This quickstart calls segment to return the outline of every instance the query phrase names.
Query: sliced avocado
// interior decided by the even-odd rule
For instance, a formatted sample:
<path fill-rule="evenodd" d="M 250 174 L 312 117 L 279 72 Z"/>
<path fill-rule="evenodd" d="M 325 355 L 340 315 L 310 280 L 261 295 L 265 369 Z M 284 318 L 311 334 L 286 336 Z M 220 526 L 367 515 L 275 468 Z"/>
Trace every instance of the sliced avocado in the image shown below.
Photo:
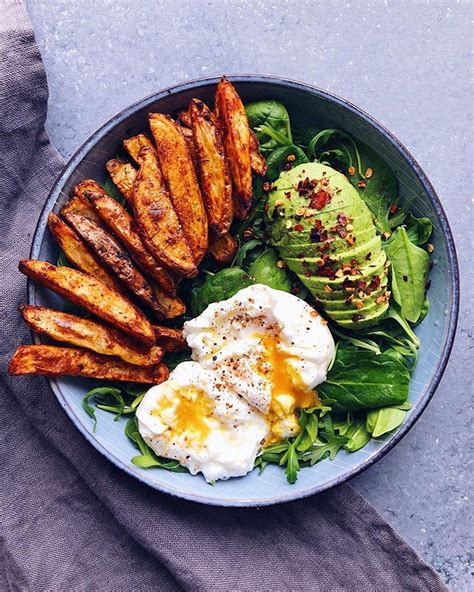
<path fill-rule="evenodd" d="M 343 251 L 339 253 L 335 253 L 329 252 L 330 259 L 339 264 L 345 264 L 355 259 L 362 265 L 366 265 L 373 259 L 377 257 L 381 251 L 381 242 L 380 237 L 376 236 L 356 248 Z M 286 255 L 287 251 L 281 248 L 280 255 L 285 257 L 286 264 L 290 267 L 293 272 L 303 274 L 307 271 L 313 271 L 318 268 L 322 257 L 314 258 L 309 257 L 301 258 L 293 258 Z M 366 259 L 367 255 L 371 255 L 369 259 Z"/>
<path fill-rule="evenodd" d="M 377 236 L 371 213 L 357 191 L 344 175 L 320 163 L 304 163 L 281 175 L 274 185 L 268 199 L 267 219 L 272 245 L 276 247 L 290 270 L 294 272 L 331 318 L 342 323 L 353 323 L 354 318 L 364 317 L 364 324 L 380 317 L 379 312 L 386 309 L 386 302 L 375 302 L 386 290 L 387 280 L 386 255 L 381 246 L 381 238 Z M 365 299 L 355 296 L 363 306 L 347 308 L 346 298 L 352 293 L 344 283 L 363 281 L 368 285 L 378 275 L 382 283 Z M 329 269 L 336 277 L 319 276 L 322 255 L 329 255 Z M 343 266 L 349 264 L 358 272 L 349 276 Z M 357 286 L 348 286 L 357 290 Z"/>
<path fill-rule="evenodd" d="M 339 319 L 335 321 L 342 327 L 346 327 L 354 330 L 363 329 L 370 326 L 376 324 L 381 321 L 389 305 L 388 302 L 380 305 L 375 309 L 370 314 L 366 316 L 364 315 L 362 319 L 355 320 L 355 316 L 349 319 Z M 363 316 L 363 311 L 357 311 L 356 315 L 362 314 Z"/>

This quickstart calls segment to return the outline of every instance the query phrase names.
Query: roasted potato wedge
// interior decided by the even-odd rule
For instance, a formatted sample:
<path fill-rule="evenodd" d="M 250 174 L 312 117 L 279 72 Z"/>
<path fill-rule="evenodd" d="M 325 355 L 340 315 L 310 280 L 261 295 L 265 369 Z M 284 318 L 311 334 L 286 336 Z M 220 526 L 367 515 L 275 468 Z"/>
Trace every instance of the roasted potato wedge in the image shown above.
<path fill-rule="evenodd" d="M 90 202 L 103 222 L 108 228 L 120 241 L 126 248 L 132 257 L 143 272 L 154 280 L 168 293 L 172 295 L 176 294 L 176 287 L 174 279 L 168 271 L 153 258 L 143 242 L 139 234 L 133 219 L 124 207 L 100 188 L 100 190 L 88 192 L 87 195 Z"/>
<path fill-rule="evenodd" d="M 64 217 L 71 213 L 76 213 L 95 221 L 99 223 L 99 218 L 84 195 L 84 191 L 89 190 L 94 187 L 101 187 L 94 181 L 88 180 L 81 183 L 74 189 L 74 193 L 73 195 L 61 210 L 61 215 Z M 88 187 L 88 189 L 83 190 L 84 187 Z"/>
<path fill-rule="evenodd" d="M 267 171 L 267 165 L 265 159 L 259 150 L 259 142 L 257 137 L 251 128 L 250 130 L 250 161 L 252 170 L 259 176 L 264 176 Z"/>
<path fill-rule="evenodd" d="M 55 340 L 91 350 L 99 354 L 118 357 L 131 364 L 144 367 L 154 366 L 162 360 L 163 350 L 160 346 L 153 346 L 149 348 L 140 345 L 118 331 L 101 323 L 73 315 L 42 307 L 25 305 L 20 307 L 20 312 L 25 322 L 33 331 L 47 336 Z"/>
<path fill-rule="evenodd" d="M 142 164 L 142 160 L 140 156 L 140 151 L 145 147 L 149 148 L 155 152 L 155 149 L 152 142 L 146 135 L 142 134 L 138 134 L 123 141 L 123 145 L 131 157 L 136 163 L 140 165 Z"/>
<path fill-rule="evenodd" d="M 128 252 L 116 241 L 114 237 L 101 226 L 93 221 L 78 214 L 69 214 L 66 219 L 81 237 L 85 241 L 112 273 L 124 284 L 131 294 L 152 310 L 159 318 L 163 318 L 162 311 L 156 299 L 154 289 L 134 264 Z"/>
<path fill-rule="evenodd" d="M 197 175 L 198 167 L 198 155 L 196 147 L 192 130 L 189 128 L 182 127 L 181 131 L 186 141 L 186 143 Z"/>
<path fill-rule="evenodd" d="M 192 123 L 190 114 L 189 109 L 187 110 L 183 110 L 178 113 L 178 118 L 181 123 L 188 128 L 192 128 Z"/>
<path fill-rule="evenodd" d="M 216 239 L 210 240 L 209 250 L 217 262 L 222 263 L 229 263 L 233 260 L 238 248 L 238 244 L 236 239 L 228 233 L 227 233 Z"/>
<path fill-rule="evenodd" d="M 141 343 L 151 347 L 155 342 L 155 336 L 151 324 L 141 311 L 130 301 L 98 279 L 77 270 L 65 267 L 58 267 L 46 262 L 35 260 L 21 260 L 19 264 L 19 270 L 33 280 L 38 282 L 67 299 L 84 308 L 96 316 L 108 322 L 115 327 L 131 336 Z"/>
<path fill-rule="evenodd" d="M 167 267 L 188 277 L 196 276 L 197 268 L 189 246 L 168 192 L 154 149 L 149 147 L 144 147 L 140 152 L 141 165 L 134 188 L 132 204 L 139 231 L 144 241 L 154 257 L 163 263 Z"/>
<path fill-rule="evenodd" d="M 106 271 L 94 255 L 74 230 L 70 227 L 55 214 L 51 212 L 48 217 L 48 225 L 51 232 L 67 259 L 80 270 L 102 281 L 111 288 L 121 292 L 122 288 L 118 281 Z"/>
<path fill-rule="evenodd" d="M 182 331 L 177 329 L 155 325 L 152 326 L 155 332 L 157 344 L 162 347 L 165 352 L 172 352 L 185 350 L 188 346 L 182 334 Z"/>
<path fill-rule="evenodd" d="M 10 362 L 8 370 L 11 375 L 21 375 L 30 374 L 54 377 L 67 375 L 72 376 L 82 376 L 92 378 L 117 381 L 137 382 L 147 384 L 159 384 L 168 378 L 169 372 L 166 366 L 161 363 L 152 367 L 144 368 L 115 359 L 81 349 L 41 345 L 18 346 Z"/>
<path fill-rule="evenodd" d="M 178 297 L 169 295 L 163 290 L 155 286 L 154 291 L 156 302 L 160 309 L 160 315 L 162 319 L 171 319 L 183 315 L 186 311 L 186 307 L 183 301 Z"/>
<path fill-rule="evenodd" d="M 196 174 L 186 142 L 178 124 L 165 115 L 158 113 L 149 113 L 149 120 L 150 126 L 156 146 L 161 169 L 170 193 L 171 199 L 196 264 L 200 262 L 206 253 L 208 245 L 208 226 L 206 213 Z"/>
<path fill-rule="evenodd" d="M 203 102 L 194 98 L 190 103 L 189 112 L 191 119 L 194 142 L 198 156 L 198 167 L 200 183 L 206 209 L 210 231 L 217 237 L 226 233 L 230 228 L 233 218 L 232 183 L 220 131 L 210 110 Z"/>
<path fill-rule="evenodd" d="M 133 187 L 136 177 L 137 171 L 132 164 L 116 159 L 111 159 L 106 164 L 107 171 L 108 171 L 113 182 L 128 202 L 132 200 Z"/>
<path fill-rule="evenodd" d="M 234 188 L 234 213 L 239 220 L 248 217 L 252 201 L 252 176 L 250 160 L 250 130 L 244 106 L 234 87 L 226 78 L 222 78 L 218 84 L 215 97 L 216 111 L 222 131 L 225 150 L 229 164 Z"/>

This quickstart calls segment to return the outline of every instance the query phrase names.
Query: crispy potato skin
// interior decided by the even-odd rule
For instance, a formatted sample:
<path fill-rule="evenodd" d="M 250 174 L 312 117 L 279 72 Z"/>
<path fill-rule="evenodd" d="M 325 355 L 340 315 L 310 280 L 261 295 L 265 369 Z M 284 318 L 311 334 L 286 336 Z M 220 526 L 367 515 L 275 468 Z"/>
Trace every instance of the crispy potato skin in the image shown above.
<path fill-rule="evenodd" d="M 137 164 L 141 165 L 143 160 L 140 155 L 140 151 L 145 147 L 155 151 L 153 144 L 147 136 L 143 134 L 139 134 L 123 141 L 123 145 L 131 157 Z"/>
<path fill-rule="evenodd" d="M 10 362 L 8 370 L 11 375 L 20 375 L 31 374 L 49 376 L 81 376 L 106 380 L 127 381 L 149 384 L 159 384 L 168 378 L 169 372 L 166 366 L 162 364 L 147 368 L 140 367 L 115 359 L 81 349 L 41 345 L 18 346 Z"/>
<path fill-rule="evenodd" d="M 84 273 L 70 268 L 58 267 L 46 262 L 35 260 L 21 260 L 19 264 L 19 270 L 33 280 L 38 282 L 67 299 L 84 308 L 96 316 L 104 320 L 147 346 L 152 346 L 155 342 L 155 336 L 151 324 L 141 311 L 132 303 L 115 290 L 110 288 L 100 280 Z"/>
<path fill-rule="evenodd" d="M 149 147 L 143 147 L 140 153 L 141 166 L 135 183 L 132 202 L 136 221 L 142 238 L 154 257 L 163 263 L 167 267 L 188 277 L 194 277 L 197 273 L 197 268 L 177 215 L 175 211 L 162 174 L 158 162 L 155 150 Z"/>
<path fill-rule="evenodd" d="M 176 286 L 173 278 L 167 270 L 157 262 L 149 252 L 142 240 L 139 234 L 134 221 L 125 208 L 102 190 L 98 191 L 88 192 L 88 199 L 105 225 L 121 242 L 125 246 L 132 257 L 143 272 L 154 280 L 168 293 L 172 295 L 176 294 Z"/>
<path fill-rule="evenodd" d="M 116 330 L 101 323 L 69 314 L 42 307 L 24 305 L 19 308 L 25 322 L 33 331 L 47 336 L 55 340 L 91 350 L 99 354 L 118 357 L 131 364 L 144 367 L 154 366 L 160 362 L 163 355 L 162 347 L 156 346 L 148 348 L 135 343 L 128 337 Z"/>
<path fill-rule="evenodd" d="M 201 100 L 193 99 L 190 104 L 189 111 L 191 119 L 194 142 L 198 156 L 198 167 L 200 183 L 207 213 L 210 231 L 216 236 L 221 236 L 229 230 L 233 218 L 232 185 L 230 174 L 219 129 L 216 124 L 214 116 L 208 107 Z"/>
<path fill-rule="evenodd" d="M 187 241 L 190 247 L 195 263 L 199 263 L 207 252 L 208 242 L 208 223 L 203 201 L 192 160 L 183 135 L 178 125 L 167 116 L 159 113 L 149 113 L 149 119 L 150 127 L 155 141 L 160 165 L 165 181 L 168 187 L 173 205 L 183 229 Z"/>
<path fill-rule="evenodd" d="M 107 171 L 108 171 L 113 182 L 128 202 L 132 200 L 133 187 L 137 174 L 137 170 L 130 163 L 118 160 L 119 159 L 111 159 L 106 164 Z"/>
<path fill-rule="evenodd" d="M 69 214 L 67 220 L 81 237 L 94 251 L 101 260 L 119 279 L 133 295 L 157 314 L 158 318 L 162 318 L 161 309 L 156 301 L 154 289 L 136 267 L 127 251 L 115 240 L 113 236 L 93 221 L 77 214 Z"/>
<path fill-rule="evenodd" d="M 152 325 L 156 336 L 156 342 L 167 352 L 172 352 L 185 350 L 188 347 L 181 330 L 156 325 Z"/>
<path fill-rule="evenodd" d="M 218 263 L 230 263 L 233 259 L 237 251 L 238 245 L 237 240 L 228 233 L 216 239 L 216 237 L 210 241 L 209 250 Z"/>
<path fill-rule="evenodd" d="M 225 150 L 229 164 L 234 188 L 234 213 L 239 220 L 248 217 L 252 201 L 252 176 L 250 160 L 250 130 L 245 110 L 241 100 L 233 85 L 227 79 L 223 78 L 218 83 L 215 100 L 218 120 L 222 130 Z"/>
<path fill-rule="evenodd" d="M 48 217 L 48 226 L 52 234 L 68 260 L 80 270 L 104 282 L 107 286 L 120 292 L 122 291 L 120 284 L 102 266 L 95 256 L 84 243 L 74 230 L 70 227 L 55 214 L 51 212 Z"/>
<path fill-rule="evenodd" d="M 155 300 L 160 310 L 160 315 L 162 319 L 171 319 L 180 316 L 186 312 L 186 307 L 183 301 L 179 297 L 170 295 L 156 285 L 154 289 Z"/>
<path fill-rule="evenodd" d="M 259 142 L 257 137 L 251 128 L 250 131 L 250 161 L 252 170 L 259 176 L 264 176 L 267 171 L 267 165 L 265 159 L 259 150 Z"/>

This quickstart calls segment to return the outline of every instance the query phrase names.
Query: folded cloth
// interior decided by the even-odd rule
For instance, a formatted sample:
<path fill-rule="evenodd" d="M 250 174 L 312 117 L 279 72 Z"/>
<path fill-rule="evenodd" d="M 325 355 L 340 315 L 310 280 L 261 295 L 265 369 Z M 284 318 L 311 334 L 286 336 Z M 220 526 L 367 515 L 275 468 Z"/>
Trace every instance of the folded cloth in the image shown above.
<path fill-rule="evenodd" d="M 260 509 L 236 509 L 214 508 L 182 501 L 154 491 L 114 467 L 90 446 L 68 421 L 44 378 L 8 378 L 5 367 L 16 345 L 30 340 L 17 312 L 17 305 L 26 300 L 25 279 L 17 270 L 17 260 L 28 256 L 32 233 L 50 187 L 64 164 L 51 146 L 44 129 L 47 100 L 47 81 L 34 35 L 23 5 L 16 0 L 0 0 L 0 49 L 3 60 L 0 72 L 0 159 L 2 280 L 1 285 L 2 390 L 1 405 L 1 556 L 0 586 L 2 590 L 171 590 L 294 591 L 381 590 L 440 591 L 446 589 L 440 579 L 357 492 L 346 485 L 302 501 Z"/>

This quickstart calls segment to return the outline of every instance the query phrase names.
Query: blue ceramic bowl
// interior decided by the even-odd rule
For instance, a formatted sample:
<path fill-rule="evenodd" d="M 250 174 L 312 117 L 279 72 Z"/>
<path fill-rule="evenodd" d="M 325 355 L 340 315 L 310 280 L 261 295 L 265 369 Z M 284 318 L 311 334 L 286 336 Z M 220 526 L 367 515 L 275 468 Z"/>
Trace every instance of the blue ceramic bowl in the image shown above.
<path fill-rule="evenodd" d="M 427 216 L 433 221 L 434 229 L 432 240 L 435 246 L 429 296 L 431 306 L 428 316 L 416 330 L 422 342 L 418 364 L 411 380 L 410 397 L 413 406 L 403 427 L 394 434 L 371 441 L 364 449 L 352 454 L 341 452 L 333 462 L 326 460 L 312 467 L 301 470 L 296 484 L 289 486 L 281 469 L 270 465 L 260 477 L 255 470 L 243 478 L 233 479 L 209 486 L 201 476 L 173 473 L 157 469 L 144 470 L 131 464 L 130 459 L 136 452 L 124 434 L 124 419 L 114 423 L 112 415 L 99 411 L 97 431 L 93 433 L 91 420 L 82 409 L 81 398 L 91 384 L 87 380 L 64 378 L 50 380 L 50 384 L 60 403 L 76 427 L 93 446 L 117 466 L 155 489 L 190 500 L 209 504 L 229 506 L 255 506 L 279 503 L 318 493 L 354 477 L 386 454 L 412 427 L 432 397 L 445 369 L 452 345 L 457 321 L 459 292 L 457 263 L 452 234 L 440 201 L 421 168 L 400 142 L 378 122 L 349 102 L 307 84 L 265 76 L 230 76 L 245 103 L 259 99 L 277 99 L 286 104 L 294 127 L 310 126 L 333 127 L 345 130 L 380 153 L 397 175 L 402 202 L 410 202 L 410 209 L 416 216 Z M 67 199 L 72 187 L 84 178 L 93 178 L 100 182 L 105 179 L 105 163 L 119 148 L 124 137 L 147 130 L 147 113 L 156 111 L 172 113 L 186 107 L 191 97 L 198 97 L 211 105 L 218 78 L 210 78 L 186 83 L 163 90 L 122 111 L 92 135 L 70 160 L 52 189 L 38 223 L 30 257 L 55 262 L 59 252 L 47 229 L 47 215 L 51 210 L 58 211 Z M 60 306 L 59 297 L 30 282 L 28 293 L 30 304 Z"/>

